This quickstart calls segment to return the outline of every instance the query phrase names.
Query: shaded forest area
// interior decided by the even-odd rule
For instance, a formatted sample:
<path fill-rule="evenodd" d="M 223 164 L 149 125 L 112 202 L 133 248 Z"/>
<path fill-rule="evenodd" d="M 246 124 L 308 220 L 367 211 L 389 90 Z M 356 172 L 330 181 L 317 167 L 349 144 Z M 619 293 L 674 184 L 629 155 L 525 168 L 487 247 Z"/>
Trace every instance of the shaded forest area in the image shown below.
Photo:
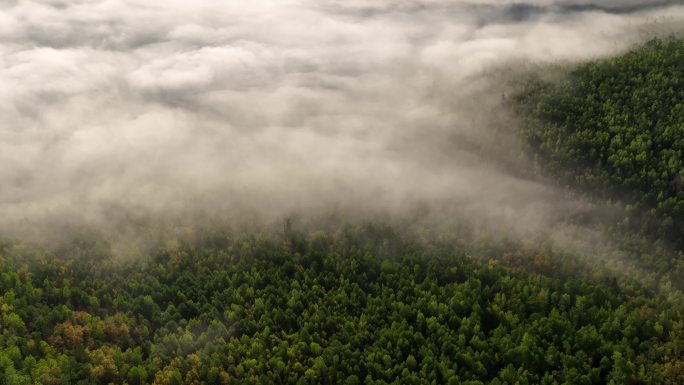
<path fill-rule="evenodd" d="M 384 225 L 369 225 L 328 232 L 297 232 L 288 227 L 283 235 L 208 235 L 200 242 L 166 247 L 144 259 L 128 260 L 111 257 L 98 243 L 73 243 L 64 249 L 43 251 L 13 241 L 0 245 L 0 384 L 456 384 L 684 384 L 684 298 L 678 289 L 657 287 L 607 268 L 604 263 L 550 249 L 486 243 L 471 249 L 448 237 L 422 236 Z M 618 57 L 574 66 L 561 76 L 528 78 L 513 101 L 524 120 L 523 134 L 541 170 L 597 198 L 625 206 L 627 214 L 612 230 L 645 266 L 676 281 L 683 265 L 684 209 L 684 162 L 684 41 L 656 40 Z"/>
<path fill-rule="evenodd" d="M 673 38 L 651 40 L 644 45 L 617 57 L 552 69 L 547 74 L 524 77 L 511 104 L 522 119 L 521 132 L 528 152 L 534 159 L 538 170 L 555 176 L 564 185 L 619 208 L 623 215 L 605 222 L 607 229 L 622 248 L 642 268 L 653 271 L 671 281 L 681 290 L 684 286 L 684 176 L 684 40 Z"/>
<path fill-rule="evenodd" d="M 551 80 L 540 77 L 529 78 L 522 91 L 514 99 L 514 103 L 525 119 L 523 134 L 539 166 L 559 177 L 570 186 L 582 188 L 594 195 L 624 204 L 629 215 L 623 219 L 633 230 L 670 241 L 680 248 L 684 246 L 684 40 L 670 38 L 653 40 L 641 47 L 618 57 L 582 64 Z"/>

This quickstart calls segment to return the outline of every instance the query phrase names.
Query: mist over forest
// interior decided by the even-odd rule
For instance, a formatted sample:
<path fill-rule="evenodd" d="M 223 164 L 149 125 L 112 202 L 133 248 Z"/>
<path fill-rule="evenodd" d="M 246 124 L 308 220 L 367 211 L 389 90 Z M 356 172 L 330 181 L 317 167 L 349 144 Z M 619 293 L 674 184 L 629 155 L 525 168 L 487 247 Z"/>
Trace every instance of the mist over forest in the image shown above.
<path fill-rule="evenodd" d="M 250 0 L 4 0 L 0 8 L 0 385 L 108 385 L 343 384 L 347 385 L 684 384 L 684 5 L 681 0 Z"/>
<path fill-rule="evenodd" d="M 251 1 L 247 4 L 218 1 L 169 1 L 163 5 L 140 1 L 18 1 L 0 5 L 2 123 L 0 127 L 1 227 L 7 235 L 38 238 L 59 237 L 68 229 L 124 236 L 148 226 L 184 227 L 211 221 L 239 227 L 247 224 L 267 226 L 296 215 L 301 221 L 340 217 L 346 223 L 393 217 L 435 228 L 453 222 L 487 229 L 526 230 L 535 235 L 561 223 L 567 212 L 588 205 L 543 180 L 531 178 L 515 137 L 515 119 L 504 106 L 506 74 L 523 65 L 580 61 L 618 53 L 654 35 L 671 33 L 684 16 L 684 7 L 674 2 L 590 1 Z"/>

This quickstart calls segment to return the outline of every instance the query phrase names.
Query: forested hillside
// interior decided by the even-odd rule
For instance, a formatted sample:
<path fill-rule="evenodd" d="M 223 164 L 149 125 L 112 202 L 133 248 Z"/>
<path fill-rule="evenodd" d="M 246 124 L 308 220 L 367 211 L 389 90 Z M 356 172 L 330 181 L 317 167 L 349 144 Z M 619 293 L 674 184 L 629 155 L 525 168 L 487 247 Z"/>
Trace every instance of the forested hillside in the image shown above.
<path fill-rule="evenodd" d="M 613 274 L 597 265 L 589 267 L 572 258 L 557 258 L 542 250 L 491 251 L 491 255 L 469 256 L 449 241 L 411 239 L 386 227 L 370 226 L 327 235 L 292 235 L 287 238 L 239 236 L 197 248 L 182 247 L 161 252 L 148 260 L 125 264 L 98 256 L 95 249 L 80 248 L 86 256 L 57 259 L 49 255 L 7 257 L 22 251 L 6 248 L 0 264 L 2 324 L 0 363 L 3 384 L 144 384 L 362 384 L 557 384 L 681 384 L 684 379 L 684 310 L 680 296 L 660 297 L 631 280 L 617 280 Z"/>
<path fill-rule="evenodd" d="M 521 92 L 516 95 L 513 103 L 526 119 L 523 124 L 524 136 L 542 169 L 552 172 L 573 187 L 580 187 L 591 194 L 623 203 L 629 214 L 624 220 L 628 227 L 656 238 L 662 238 L 680 247 L 684 247 L 684 40 L 669 38 L 653 40 L 641 47 L 618 57 L 590 62 L 571 68 L 568 73 L 548 79 L 536 76 L 528 79 Z"/>

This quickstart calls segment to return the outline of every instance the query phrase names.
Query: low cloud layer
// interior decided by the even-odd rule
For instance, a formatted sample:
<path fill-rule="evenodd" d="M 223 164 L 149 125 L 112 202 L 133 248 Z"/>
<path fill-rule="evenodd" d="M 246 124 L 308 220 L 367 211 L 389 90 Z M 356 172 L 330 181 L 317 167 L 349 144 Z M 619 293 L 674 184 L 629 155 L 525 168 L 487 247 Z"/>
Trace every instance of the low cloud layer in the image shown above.
<path fill-rule="evenodd" d="M 151 2 L 140 0 L 3 1 L 0 13 L 0 230 L 13 235 L 35 229 L 68 225 L 121 231 L 156 217 L 190 225 L 197 217 L 229 223 L 278 221 L 286 215 L 323 216 L 422 218 L 429 224 L 465 220 L 486 229 L 509 228 L 531 232 L 555 226 L 569 210 L 585 205 L 544 182 L 523 177 L 517 171 L 516 144 L 510 125 L 515 124 L 500 106 L 502 93 L 496 74 L 514 63 L 581 60 L 613 54 L 683 21 L 684 7 L 677 1 L 639 1 L 539 0 L 530 2 L 481 0 L 299 0 L 231 2 L 212 0 Z"/>

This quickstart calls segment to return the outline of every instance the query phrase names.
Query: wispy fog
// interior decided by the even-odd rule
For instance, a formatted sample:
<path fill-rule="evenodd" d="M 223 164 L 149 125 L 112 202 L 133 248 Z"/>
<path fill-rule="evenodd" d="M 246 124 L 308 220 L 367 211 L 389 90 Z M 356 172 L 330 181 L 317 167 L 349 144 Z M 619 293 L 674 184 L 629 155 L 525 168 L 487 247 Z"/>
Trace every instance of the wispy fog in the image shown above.
<path fill-rule="evenodd" d="M 84 0 L 4 1 L 0 5 L 0 226 L 4 234 L 17 235 L 40 231 L 58 232 L 67 227 L 99 229 L 104 233 L 133 233 L 156 221 L 191 227 L 198 220 L 237 224 L 269 224 L 296 213 L 300 218 L 337 217 L 346 220 L 388 218 L 419 221 L 429 227 L 462 222 L 493 231 L 508 229 L 525 235 L 559 227 L 570 209 L 586 206 L 547 183 L 526 176 L 514 135 L 514 121 L 502 107 L 504 72 L 513 65 L 590 59 L 618 52 L 652 35 L 674 28 L 684 20 L 684 8 L 680 1 L 582 0 L 494 1 L 460 0 L 164 0 Z"/>

